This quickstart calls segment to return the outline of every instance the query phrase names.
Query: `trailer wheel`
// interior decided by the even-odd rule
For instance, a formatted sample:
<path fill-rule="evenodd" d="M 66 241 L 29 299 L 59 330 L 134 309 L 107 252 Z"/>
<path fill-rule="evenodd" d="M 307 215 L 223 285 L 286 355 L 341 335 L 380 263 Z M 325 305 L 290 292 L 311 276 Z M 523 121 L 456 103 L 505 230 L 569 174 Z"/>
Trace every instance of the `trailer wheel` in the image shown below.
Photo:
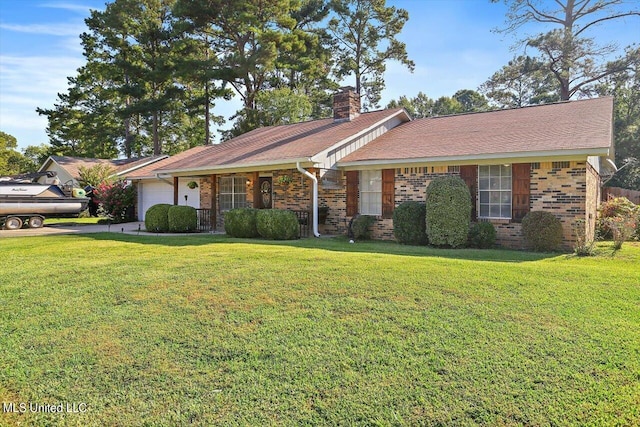
<path fill-rule="evenodd" d="M 33 216 L 29 218 L 29 227 L 32 228 L 39 228 L 43 227 L 44 218 L 40 216 Z"/>
<path fill-rule="evenodd" d="M 21 228 L 23 224 L 22 220 L 20 218 L 16 217 L 8 217 L 5 221 L 5 226 L 4 224 L 5 229 L 10 230 L 17 230 Z"/>

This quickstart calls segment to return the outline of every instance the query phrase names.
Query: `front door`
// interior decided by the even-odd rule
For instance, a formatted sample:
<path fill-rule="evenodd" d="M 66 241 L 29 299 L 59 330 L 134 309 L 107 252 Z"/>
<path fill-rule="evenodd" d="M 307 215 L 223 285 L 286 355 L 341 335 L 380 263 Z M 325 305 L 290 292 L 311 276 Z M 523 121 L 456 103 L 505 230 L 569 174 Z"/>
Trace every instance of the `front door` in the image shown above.
<path fill-rule="evenodd" d="M 265 209 L 272 209 L 272 177 L 259 177 L 260 201 L 260 208 Z"/>

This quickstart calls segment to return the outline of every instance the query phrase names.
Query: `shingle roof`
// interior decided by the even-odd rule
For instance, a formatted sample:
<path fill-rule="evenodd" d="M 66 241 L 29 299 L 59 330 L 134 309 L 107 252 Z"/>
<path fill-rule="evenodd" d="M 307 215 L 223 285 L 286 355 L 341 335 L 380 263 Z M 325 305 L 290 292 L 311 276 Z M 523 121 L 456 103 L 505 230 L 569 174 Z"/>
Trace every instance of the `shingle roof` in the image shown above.
<path fill-rule="evenodd" d="M 402 109 L 389 109 L 362 114 L 351 121 L 335 123 L 332 118 L 316 120 L 293 124 L 260 128 L 219 144 L 189 150 L 185 152 L 185 156 L 168 163 L 157 169 L 166 171 L 201 170 L 208 168 L 222 167 L 231 165 L 240 167 L 244 165 L 267 164 L 276 164 L 304 158 L 310 158 L 337 143 L 353 136 L 379 123 L 399 114 L 405 114 Z"/>
<path fill-rule="evenodd" d="M 158 170 L 165 169 L 167 165 L 195 154 L 207 148 L 207 146 L 198 146 L 164 159 L 135 170 L 124 175 L 128 179 L 133 179 L 156 178 Z"/>
<path fill-rule="evenodd" d="M 595 155 L 600 155 L 610 149 L 612 144 L 612 129 L 613 97 L 574 101 L 515 109 L 420 119 L 401 124 L 338 162 L 339 165 L 353 165 L 357 162 L 394 161 L 425 159 L 436 161 L 443 158 L 468 157 L 497 157 L 503 154 L 514 156 L 520 153 L 524 156 L 542 152 L 579 151 L 591 152 Z"/>
<path fill-rule="evenodd" d="M 112 160 L 108 159 L 84 158 L 64 156 L 50 156 L 50 158 L 66 170 L 74 178 L 79 178 L 79 167 L 90 168 L 100 164 L 106 164 L 110 166 L 118 173 L 144 165 L 148 163 L 152 163 L 158 157 L 150 157 Z"/>

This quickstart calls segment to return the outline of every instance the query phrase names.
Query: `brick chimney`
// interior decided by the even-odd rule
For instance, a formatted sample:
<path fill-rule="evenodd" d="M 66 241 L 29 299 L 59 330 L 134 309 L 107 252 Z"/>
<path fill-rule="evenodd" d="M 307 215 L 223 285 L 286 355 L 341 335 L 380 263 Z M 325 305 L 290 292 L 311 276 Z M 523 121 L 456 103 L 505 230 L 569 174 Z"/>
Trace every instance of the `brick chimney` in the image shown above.
<path fill-rule="evenodd" d="M 338 92 L 334 94 L 333 102 L 334 122 L 351 121 L 360 115 L 360 96 L 355 92 L 355 88 L 350 86 L 340 88 Z"/>

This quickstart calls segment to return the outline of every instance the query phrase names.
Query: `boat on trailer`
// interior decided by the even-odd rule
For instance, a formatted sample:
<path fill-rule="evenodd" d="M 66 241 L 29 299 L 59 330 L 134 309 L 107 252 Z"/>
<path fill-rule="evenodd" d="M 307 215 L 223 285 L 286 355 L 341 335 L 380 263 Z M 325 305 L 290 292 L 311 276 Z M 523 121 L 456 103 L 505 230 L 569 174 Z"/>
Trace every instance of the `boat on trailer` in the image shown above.
<path fill-rule="evenodd" d="M 4 177 L 0 177 L 0 226 L 6 229 L 20 229 L 25 225 L 31 228 L 39 228 L 43 226 L 45 216 L 62 216 L 78 214 L 84 210 L 89 202 L 84 190 L 75 188 L 68 195 L 60 186 L 56 172 L 49 171 Z"/>

